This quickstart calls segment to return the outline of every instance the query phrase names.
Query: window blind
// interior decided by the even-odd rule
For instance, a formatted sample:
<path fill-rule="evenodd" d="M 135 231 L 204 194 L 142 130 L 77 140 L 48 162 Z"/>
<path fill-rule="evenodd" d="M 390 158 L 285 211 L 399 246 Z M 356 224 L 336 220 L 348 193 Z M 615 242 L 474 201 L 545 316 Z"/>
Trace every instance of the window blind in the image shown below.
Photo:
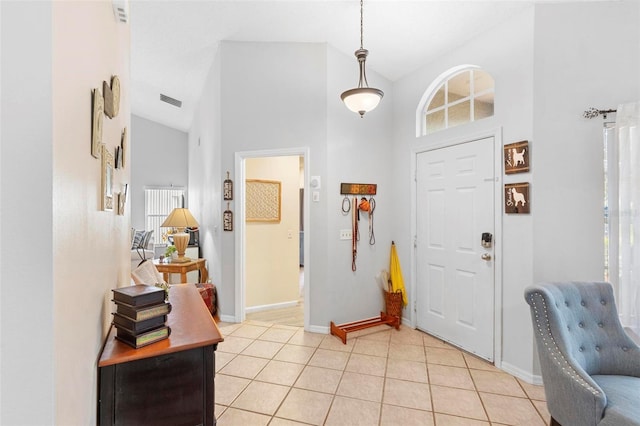
<path fill-rule="evenodd" d="M 154 231 L 154 239 L 156 244 L 166 243 L 166 237 L 162 237 L 166 234 L 166 228 L 160 228 L 161 225 L 174 208 L 184 207 L 184 189 L 170 188 L 151 188 L 145 190 L 145 229 Z"/>

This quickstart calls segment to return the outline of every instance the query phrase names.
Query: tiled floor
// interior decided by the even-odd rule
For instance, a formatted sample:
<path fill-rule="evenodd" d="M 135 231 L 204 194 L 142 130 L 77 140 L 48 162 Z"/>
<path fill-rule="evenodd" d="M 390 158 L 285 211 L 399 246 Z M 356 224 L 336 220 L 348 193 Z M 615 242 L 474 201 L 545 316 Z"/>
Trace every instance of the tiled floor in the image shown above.
<path fill-rule="evenodd" d="M 334 336 L 303 332 L 303 328 L 248 321 L 242 324 L 219 323 L 225 341 L 218 346 L 216 361 L 215 397 L 218 426 L 238 425 L 242 426 L 265 425 L 282 426 L 306 424 L 317 425 L 420 425 L 431 426 L 546 425 L 549 419 L 542 387 L 530 385 L 499 370 L 486 362 L 452 347 L 424 333 L 403 326 L 399 331 L 384 326 L 350 334 L 346 346 Z"/>

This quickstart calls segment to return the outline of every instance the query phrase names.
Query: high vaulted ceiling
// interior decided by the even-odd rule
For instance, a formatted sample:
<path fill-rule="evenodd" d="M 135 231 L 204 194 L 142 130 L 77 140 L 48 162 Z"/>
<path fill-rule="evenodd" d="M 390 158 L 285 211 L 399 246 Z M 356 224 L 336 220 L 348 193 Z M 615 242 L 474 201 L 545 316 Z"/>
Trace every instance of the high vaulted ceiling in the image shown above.
<path fill-rule="evenodd" d="M 184 131 L 188 131 L 206 78 L 221 41 L 302 42 L 326 43 L 350 56 L 360 46 L 360 4 L 358 0 L 284 0 L 187 1 L 183 0 L 153 1 L 130 0 L 131 50 L 131 101 L 132 113 Z M 370 51 L 366 66 L 393 82 L 449 50 L 461 45 L 541 0 L 488 1 L 366 0 L 364 4 L 364 47 Z M 182 101 L 182 109 L 160 101 L 160 93 Z M 354 56 L 353 84 L 357 84 L 357 63 Z"/>

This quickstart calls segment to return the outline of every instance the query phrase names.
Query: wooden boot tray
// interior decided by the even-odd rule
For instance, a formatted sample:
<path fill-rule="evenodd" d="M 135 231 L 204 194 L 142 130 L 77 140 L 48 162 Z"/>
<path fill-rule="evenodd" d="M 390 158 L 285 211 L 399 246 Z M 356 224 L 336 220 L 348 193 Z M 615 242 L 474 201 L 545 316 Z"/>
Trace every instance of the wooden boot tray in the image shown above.
<path fill-rule="evenodd" d="M 382 324 L 386 324 L 399 330 L 400 324 L 400 317 L 393 315 L 388 315 L 381 311 L 380 316 L 337 325 L 333 322 L 330 323 L 331 334 L 336 336 L 342 340 L 343 344 L 346 344 L 347 336 L 348 333 L 368 328 L 377 326 Z"/>

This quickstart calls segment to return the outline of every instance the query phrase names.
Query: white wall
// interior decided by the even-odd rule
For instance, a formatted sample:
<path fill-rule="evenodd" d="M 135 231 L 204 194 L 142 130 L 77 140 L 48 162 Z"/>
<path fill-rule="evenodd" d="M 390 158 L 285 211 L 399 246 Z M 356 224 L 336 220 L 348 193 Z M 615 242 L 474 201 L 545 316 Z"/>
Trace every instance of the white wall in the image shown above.
<path fill-rule="evenodd" d="M 540 5 L 536 7 L 535 67 L 535 98 L 534 131 L 538 142 L 533 152 L 532 167 L 543 167 L 543 171 L 536 174 L 534 229 L 536 237 L 534 246 L 536 263 L 534 271 L 534 280 L 603 280 L 603 165 L 602 118 L 589 120 L 582 118 L 582 112 L 588 108 L 615 109 L 617 104 L 640 100 L 640 2 L 625 2 L 554 5 Z M 615 120 L 615 114 L 611 114 L 608 121 Z"/>
<path fill-rule="evenodd" d="M 97 395 L 97 375 L 96 360 L 111 319 L 111 289 L 130 284 L 130 209 L 121 217 L 114 211 L 99 211 L 100 200 L 101 162 L 89 155 L 89 145 L 91 138 L 91 88 L 98 86 L 113 75 L 118 75 L 121 82 L 120 113 L 113 119 L 104 117 L 103 142 L 112 153 L 119 144 L 123 129 L 130 126 L 129 91 L 130 25 L 116 23 L 110 1 L 95 2 L 55 2 L 53 9 L 53 165 L 54 169 L 53 192 L 53 207 L 55 363 L 56 424 L 90 424 L 95 422 Z M 131 162 L 125 168 L 115 170 L 113 179 L 114 191 L 119 191 L 121 184 L 129 182 Z"/>
<path fill-rule="evenodd" d="M 533 112 L 533 36 L 534 14 L 532 8 L 511 18 L 511 20 L 417 70 L 394 84 L 394 122 L 393 179 L 393 205 L 408 206 L 399 211 L 399 217 L 392 224 L 400 258 L 405 274 L 405 284 L 415 280 L 412 244 L 412 220 L 409 206 L 413 195 L 411 189 L 411 166 L 415 159 L 412 153 L 438 143 L 474 137 L 479 134 L 492 134 L 497 128 L 504 144 L 529 139 L 533 151 L 537 147 L 531 120 Z M 532 347 L 532 335 L 527 306 L 524 301 L 522 289 L 533 281 L 532 231 L 533 215 L 504 215 L 502 230 L 496 230 L 496 234 L 502 233 L 502 240 L 495 243 L 502 248 L 502 298 L 503 354 L 495 354 L 514 373 L 531 371 L 535 354 Z M 460 64 L 475 64 L 489 72 L 495 79 L 495 113 L 493 117 L 418 138 L 415 135 L 415 113 L 421 98 L 428 86 L 442 73 Z M 496 158 L 496 175 L 504 179 L 500 184 L 521 181 L 533 181 L 533 172 L 504 178 L 501 158 Z M 543 167 L 533 162 L 532 170 L 539 170 Z M 532 203 L 535 212 L 537 202 L 534 193 Z"/>
<path fill-rule="evenodd" d="M 374 281 L 374 276 L 380 269 L 388 267 L 388 257 L 391 235 L 388 226 L 393 211 L 390 201 L 388 158 L 392 148 L 390 143 L 392 125 L 390 83 L 371 71 L 369 81 L 388 93 L 381 106 L 363 119 L 346 109 L 339 98 L 341 92 L 352 87 L 357 78 L 357 63 L 355 57 L 347 57 L 324 44 L 224 42 L 204 90 L 197 118 L 190 132 L 190 197 L 210 197 L 211 202 L 200 202 L 204 209 L 212 208 L 215 220 L 200 229 L 213 236 L 211 245 L 203 247 L 204 255 L 221 270 L 213 270 L 214 280 L 219 288 L 222 315 L 234 316 L 235 298 L 235 236 L 233 232 L 217 233 L 221 227 L 221 213 L 227 205 L 222 201 L 219 188 L 227 170 L 234 174 L 234 157 L 236 152 L 305 147 L 310 149 L 309 175 L 321 177 L 320 200 L 310 204 L 310 222 L 305 224 L 305 237 L 310 239 L 309 264 L 309 283 L 312 303 L 304 308 L 310 310 L 310 325 L 315 330 L 327 330 L 330 321 L 342 322 L 375 315 L 382 305 L 382 296 Z M 375 214 L 377 244 L 369 248 L 366 237 L 359 243 L 358 272 L 352 273 L 350 243 L 338 240 L 339 230 L 350 227 L 350 221 L 341 214 L 340 182 L 379 183 L 378 207 Z M 362 225 L 365 230 L 369 224 L 363 217 Z M 194 144 L 199 138 L 202 144 L 198 147 Z M 230 208 L 235 211 L 235 199 Z M 220 157 L 216 156 L 219 145 Z"/>
<path fill-rule="evenodd" d="M 215 58 L 206 81 L 188 136 L 188 178 L 189 186 L 188 191 L 189 209 L 198 220 L 201 256 L 207 259 L 208 270 L 211 281 L 216 284 L 219 292 L 225 287 L 222 280 L 221 263 L 226 259 L 225 254 L 221 251 L 222 213 L 226 208 L 226 204 L 222 204 L 222 182 L 226 177 L 221 168 L 221 148 L 220 111 L 220 55 Z M 233 200 L 229 206 L 233 208 Z"/>
<path fill-rule="evenodd" d="M 327 175 L 322 182 L 328 202 L 325 209 L 327 224 L 327 237 L 326 279 L 315 289 L 320 299 L 327 304 L 321 307 L 326 312 L 318 324 L 326 326 L 329 322 L 344 323 L 378 315 L 383 306 L 383 294 L 374 277 L 382 269 L 389 269 L 390 241 L 396 238 L 391 225 L 405 209 L 404 204 L 393 204 L 392 169 L 389 161 L 396 146 L 392 137 L 393 122 L 392 117 L 394 96 L 390 82 L 371 70 L 367 70 L 369 85 L 382 90 L 385 94 L 379 106 L 362 118 L 346 108 L 340 98 L 342 92 L 354 87 L 358 76 L 358 65 L 355 56 L 347 56 L 329 46 L 327 66 Z M 377 184 L 376 206 L 373 217 L 375 245 L 370 245 L 368 231 L 369 219 L 367 214 L 362 213 L 359 225 L 361 236 L 357 249 L 356 272 L 351 271 L 351 240 L 339 240 L 339 230 L 351 228 L 351 216 L 342 214 L 341 206 L 344 196 L 339 195 L 341 182 Z"/>
<path fill-rule="evenodd" d="M 221 46 L 221 137 L 223 141 L 221 155 L 222 171 L 230 170 L 234 174 L 234 157 L 236 152 L 262 150 L 278 148 L 311 147 L 310 174 L 323 176 L 325 168 L 324 158 L 326 131 L 325 92 L 325 79 L 326 59 L 325 46 L 320 44 L 258 43 L 223 42 Z M 223 315 L 235 315 L 235 232 L 224 232 L 222 236 L 222 273 L 221 310 Z M 323 234 L 327 230 L 322 218 L 315 215 L 315 203 L 311 210 L 311 235 Z M 311 236 L 311 259 L 315 259 L 318 254 L 319 247 Z M 310 270 L 310 286 L 315 282 L 313 265 Z M 227 205 L 218 197 L 219 208 Z M 324 207 L 326 198 L 322 197 L 319 205 Z M 236 224 L 242 218 L 235 216 Z M 232 206 L 237 207 L 237 200 Z"/>
<path fill-rule="evenodd" d="M 586 120 L 581 115 L 586 108 L 614 109 L 621 103 L 640 100 L 640 3 L 633 1 L 619 2 L 542 5 L 536 6 L 534 71 L 535 75 L 535 88 L 533 121 L 536 144 L 532 150 L 532 165 L 536 171 L 533 205 L 534 258 L 533 281 L 600 280 L 604 279 L 603 206 L 603 157 L 602 118 Z M 616 120 L 614 114 L 609 116 L 609 120 Z"/>
<path fill-rule="evenodd" d="M 432 62 L 394 84 L 395 106 L 394 130 L 401 149 L 394 150 L 395 205 L 409 196 L 411 150 L 423 148 L 436 142 L 458 139 L 500 127 L 504 144 L 529 139 L 532 156 L 532 172 L 502 177 L 504 182 L 531 182 L 532 213 L 526 216 L 503 215 L 502 248 L 502 368 L 522 377 L 532 378 L 539 374 L 536 352 L 532 338 L 529 310 L 523 298 L 524 288 L 535 282 L 547 280 L 599 280 L 603 279 L 602 158 L 601 120 L 588 121 L 581 118 L 582 111 L 591 106 L 614 109 L 618 103 L 639 99 L 639 65 L 638 2 L 538 5 L 458 49 Z M 425 89 L 442 71 L 463 63 L 476 64 L 490 72 L 496 80 L 496 105 L 494 118 L 415 139 L 415 110 Z M 411 239 L 409 215 L 396 223 L 407 246 Z M 405 264 L 411 257 L 411 251 L 399 245 L 401 261 Z M 612 34 L 625 34 L 618 39 Z"/>
<path fill-rule="evenodd" d="M 2 424 L 92 424 L 96 422 L 97 384 L 97 359 L 110 319 L 110 289 L 129 283 L 129 213 L 119 217 L 113 212 L 100 211 L 101 162 L 90 155 L 91 127 L 91 90 L 117 74 L 121 81 L 120 115 L 112 120 L 104 117 L 103 142 L 113 151 L 125 126 L 129 126 L 129 25 L 116 24 L 110 1 L 94 2 L 2 2 L 2 199 L 2 303 Z M 114 190 L 129 180 L 129 168 L 115 171 Z"/>
<path fill-rule="evenodd" d="M 131 219 L 132 227 L 139 229 L 146 229 L 145 222 L 145 206 L 144 191 L 145 187 L 187 187 L 188 181 L 188 133 L 174 129 L 132 114 L 130 132 L 131 160 L 133 165 L 131 169 L 131 184 L 129 198 L 131 202 Z M 156 244 L 161 242 L 159 236 L 154 236 Z"/>
<path fill-rule="evenodd" d="M 0 6 L 1 20 L 1 100 L 0 189 L 1 193 L 0 240 L 0 333 L 1 340 L 0 389 L 0 424 L 54 424 L 55 420 L 54 319 L 54 303 L 52 209 L 53 149 L 51 41 L 52 23 L 52 7 L 51 3 L 1 2 Z M 88 154 L 89 142 L 83 151 Z"/>
<path fill-rule="evenodd" d="M 311 175 L 321 175 L 320 203 L 311 203 L 310 237 L 311 241 L 311 326 L 324 327 L 331 320 L 341 322 L 369 315 L 382 304 L 372 276 L 387 265 L 390 239 L 395 239 L 407 284 L 414 279 L 410 205 L 412 152 L 434 144 L 497 131 L 504 144 L 528 139 L 532 155 L 532 171 L 506 177 L 499 169 L 500 184 L 521 181 L 531 182 L 532 214 L 502 216 L 502 266 L 502 354 L 502 367 L 528 379 L 537 374 L 529 311 L 523 297 L 524 288 L 533 282 L 549 279 L 600 279 L 602 275 L 601 169 L 600 122 L 577 119 L 588 106 L 607 108 L 638 98 L 638 3 L 628 1 L 616 3 L 549 4 L 532 7 L 463 46 L 432 61 L 392 85 L 370 71 L 369 81 L 387 93 L 379 108 L 361 119 L 344 111 L 338 95 L 352 86 L 357 70 L 355 61 L 330 47 L 269 43 L 223 43 L 218 67 L 203 94 L 203 103 L 220 96 L 221 103 L 200 111 L 199 131 L 221 135 L 213 140 L 214 151 L 220 146 L 220 167 L 214 157 L 198 174 L 213 172 L 211 193 L 214 219 L 207 232 L 220 226 L 219 212 L 225 208 L 218 191 L 224 170 L 233 170 L 233 154 L 238 151 L 304 146 L 311 147 Z M 428 85 L 448 68 L 465 63 L 476 64 L 490 72 L 496 80 L 495 117 L 425 137 L 415 138 L 415 109 Z M 340 212 L 339 183 L 351 181 L 379 183 L 378 208 L 375 216 L 377 244 L 372 248 L 360 241 L 357 273 L 351 273 L 349 243 L 337 240 L 338 230 L 349 227 L 349 222 Z M 234 233 L 226 233 L 210 253 L 220 252 L 222 314 L 234 315 Z M 611 58 L 625 47 L 636 53 Z M 205 124 L 202 111 L 214 112 Z M 615 39 L 614 34 L 627 34 L 625 39 Z M 566 161 L 578 154 L 581 161 Z M 192 159 L 196 150 L 190 145 Z"/>
<path fill-rule="evenodd" d="M 299 201 L 300 161 L 298 156 L 282 156 L 278 157 L 256 158 L 246 159 L 245 179 L 254 179 L 278 181 L 281 187 L 280 208 L 280 222 L 246 222 L 246 288 L 245 307 L 262 307 L 290 302 L 297 303 L 299 296 L 299 228 L 300 206 Z"/>

